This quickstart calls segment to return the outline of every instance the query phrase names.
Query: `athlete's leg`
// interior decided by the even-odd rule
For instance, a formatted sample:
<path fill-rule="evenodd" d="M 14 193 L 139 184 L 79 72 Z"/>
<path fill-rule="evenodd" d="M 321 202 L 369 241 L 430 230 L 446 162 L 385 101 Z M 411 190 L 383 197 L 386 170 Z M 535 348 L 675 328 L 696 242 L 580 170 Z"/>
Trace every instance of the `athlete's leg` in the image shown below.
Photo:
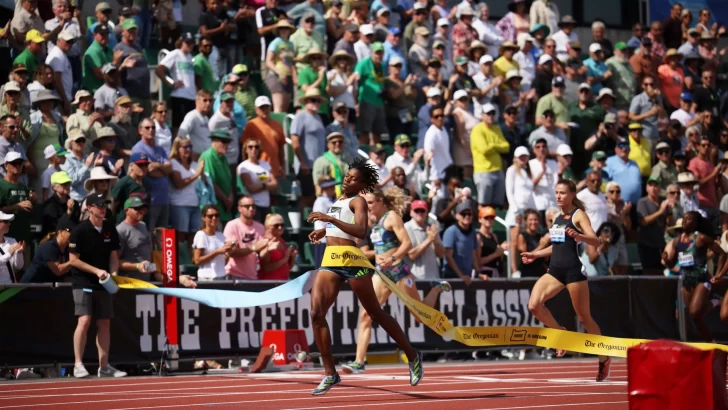
<path fill-rule="evenodd" d="M 416 351 L 409 342 L 399 324 L 388 314 L 382 310 L 372 284 L 372 274 L 366 276 L 348 280 L 353 291 L 359 300 L 362 306 L 373 320 L 380 324 L 388 334 L 404 352 L 410 362 L 418 358 Z"/>
<path fill-rule="evenodd" d="M 415 280 L 412 275 L 408 275 L 397 282 L 397 287 L 412 298 L 430 307 L 434 307 L 438 297 L 442 291 L 441 286 L 435 286 L 430 289 L 423 302 L 417 289 Z M 415 319 L 419 324 L 421 321 L 417 316 L 413 315 L 414 321 Z"/>
<path fill-rule="evenodd" d="M 538 279 L 531 292 L 528 304 L 529 311 L 536 316 L 536 318 L 549 328 L 559 329 L 561 327 L 549 310 L 545 305 L 546 302 L 558 294 L 564 287 L 561 282 L 551 275 L 547 273 Z"/>
<path fill-rule="evenodd" d="M 588 333 L 596 335 L 601 335 L 601 331 L 597 323 L 593 319 L 590 312 L 590 297 L 588 283 L 586 280 L 567 284 L 566 287 L 570 295 L 574 309 L 580 322 L 581 322 Z M 609 358 L 606 356 L 600 356 L 600 361 L 604 361 Z"/>
<path fill-rule="evenodd" d="M 360 364 L 363 364 L 365 360 L 367 351 L 371 340 L 372 320 L 365 308 L 360 309 L 358 333 L 357 338 L 356 357 L 355 361 Z M 376 296 L 378 302 L 380 306 L 385 303 L 391 294 L 391 291 L 387 288 L 382 280 L 375 274 L 372 279 L 372 283 Z"/>
<path fill-rule="evenodd" d="M 688 308 L 689 313 L 704 341 L 709 342 L 713 341 L 713 334 L 707 326 L 704 319 L 705 317 L 712 307 L 710 303 L 710 291 L 704 284 L 699 283 L 692 291 Z"/>
<path fill-rule="evenodd" d="M 335 375 L 336 371 L 333 358 L 331 351 L 331 343 L 332 345 L 330 330 L 326 318 L 326 314 L 334 302 L 339 292 L 340 287 L 343 282 L 342 278 L 334 273 L 324 270 L 319 270 L 314 282 L 311 292 L 311 318 L 315 341 L 322 358 L 325 370 L 325 374 L 331 376 Z"/>

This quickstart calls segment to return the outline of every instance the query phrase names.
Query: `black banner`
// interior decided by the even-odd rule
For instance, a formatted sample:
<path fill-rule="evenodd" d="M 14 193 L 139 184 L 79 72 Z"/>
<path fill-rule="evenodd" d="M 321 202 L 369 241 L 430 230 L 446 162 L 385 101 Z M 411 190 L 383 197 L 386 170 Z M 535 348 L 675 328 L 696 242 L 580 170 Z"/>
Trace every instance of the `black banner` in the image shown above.
<path fill-rule="evenodd" d="M 231 356 L 236 355 L 251 356 L 257 354 L 264 329 L 303 329 L 312 350 L 316 350 L 310 324 L 310 295 L 298 299 L 273 305 L 240 309 L 215 309 L 187 300 L 181 300 L 179 309 L 180 357 Z M 72 338 L 76 324 L 70 287 L 54 288 L 28 288 L 0 305 L 0 365 L 73 362 Z M 589 282 L 591 311 L 603 334 L 616 337 L 657 338 L 678 339 L 678 327 L 675 315 L 676 279 L 655 280 L 622 277 L 593 280 Z M 475 281 L 468 288 L 461 281 L 452 281 L 453 291 L 441 295 L 436 305 L 456 326 L 542 326 L 527 308 L 530 292 L 535 279 Z M 159 360 L 165 347 L 163 296 L 122 289 L 114 298 L 114 317 L 112 325 L 111 362 L 117 363 Z M 349 287 L 344 285 L 328 315 L 333 341 L 333 352 L 340 354 L 354 354 L 356 342 L 359 306 Z M 459 343 L 444 339 L 415 321 L 398 298 L 391 296 L 385 308 L 399 323 L 412 343 L 422 350 L 462 350 L 468 348 Z M 547 304 L 557 320 L 569 330 L 583 331 L 572 306 L 568 291 L 564 290 Z M 203 287 L 231 290 L 261 291 L 274 287 L 274 283 L 251 283 L 241 284 L 199 284 Z M 393 341 L 375 323 L 370 351 L 394 350 Z M 89 334 L 85 358 L 90 363 L 96 361 L 95 328 L 92 324 Z M 429 284 L 422 282 L 417 284 L 423 296 L 429 289 Z"/>

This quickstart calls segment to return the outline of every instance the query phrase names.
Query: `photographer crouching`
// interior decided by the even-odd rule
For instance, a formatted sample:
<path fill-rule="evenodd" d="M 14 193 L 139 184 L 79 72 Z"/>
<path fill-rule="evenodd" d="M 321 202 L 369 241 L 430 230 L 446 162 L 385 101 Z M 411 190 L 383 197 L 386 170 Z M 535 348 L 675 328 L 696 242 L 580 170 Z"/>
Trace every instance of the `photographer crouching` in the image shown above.
<path fill-rule="evenodd" d="M 89 373 L 83 365 L 83 357 L 89 328 L 92 318 L 96 319 L 97 331 L 96 343 L 99 357 L 98 377 L 123 377 L 127 374 L 109 365 L 108 360 L 110 341 L 110 321 L 113 316 L 113 304 L 112 297 L 99 282 L 117 274 L 119 267 L 119 236 L 113 222 L 104 220 L 107 209 L 107 200 L 103 194 L 91 194 L 84 199 L 89 213 L 89 218 L 76 226 L 71 233 L 69 251 L 75 311 L 78 321 L 73 340 L 75 361 L 73 375 L 77 378 L 88 377 Z"/>

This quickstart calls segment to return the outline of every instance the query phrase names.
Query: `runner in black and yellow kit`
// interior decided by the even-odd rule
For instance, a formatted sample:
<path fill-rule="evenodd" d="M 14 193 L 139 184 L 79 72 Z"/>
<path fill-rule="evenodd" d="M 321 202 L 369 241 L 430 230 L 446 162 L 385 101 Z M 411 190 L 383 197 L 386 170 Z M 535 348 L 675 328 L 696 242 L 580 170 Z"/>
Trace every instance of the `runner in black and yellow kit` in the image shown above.
<path fill-rule="evenodd" d="M 591 246 L 599 246 L 601 242 L 592 229 L 590 221 L 584 209 L 584 204 L 576 198 L 576 184 L 570 180 L 561 180 L 556 187 L 556 203 L 562 209 L 549 230 L 552 246 L 538 251 L 521 253 L 523 262 L 528 264 L 539 258 L 551 256 L 548 271 L 537 281 L 532 290 L 528 306 L 530 310 L 546 327 L 562 328 L 545 305 L 546 302 L 555 296 L 565 287 L 569 292 L 574 309 L 587 332 L 591 334 L 601 335 L 601 330 L 591 316 L 588 283 L 579 257 L 578 242 L 583 242 Z M 603 381 L 608 378 L 611 363 L 611 359 L 605 356 L 600 356 L 596 381 Z M 563 356 L 565 352 L 558 349 L 557 357 Z"/>
<path fill-rule="evenodd" d="M 406 354 L 409 364 L 411 385 L 415 386 L 421 381 L 423 374 L 421 353 L 412 347 L 398 323 L 389 315 L 382 310 L 372 284 L 372 277 L 375 272 L 368 260 L 359 249 L 355 247 L 355 239 L 365 239 L 367 228 L 368 210 L 366 201 L 361 197 L 360 193 L 370 192 L 378 186 L 378 171 L 364 159 L 360 158 L 352 163 L 342 185 L 343 195 L 332 205 L 327 213 L 313 212 L 308 217 L 309 222 L 319 221 L 327 223 L 327 227 L 313 232 L 308 236 L 313 243 L 318 243 L 325 235 L 327 246 L 321 266 L 315 279 L 311 293 L 311 315 L 315 341 L 323 359 L 326 375 L 317 388 L 313 390 L 312 395 L 322 395 L 328 392 L 330 388 L 342 381 L 336 371 L 331 350 L 331 334 L 326 318 L 326 314 L 334 302 L 344 281 L 348 281 L 351 288 L 370 317 L 380 325 Z"/>

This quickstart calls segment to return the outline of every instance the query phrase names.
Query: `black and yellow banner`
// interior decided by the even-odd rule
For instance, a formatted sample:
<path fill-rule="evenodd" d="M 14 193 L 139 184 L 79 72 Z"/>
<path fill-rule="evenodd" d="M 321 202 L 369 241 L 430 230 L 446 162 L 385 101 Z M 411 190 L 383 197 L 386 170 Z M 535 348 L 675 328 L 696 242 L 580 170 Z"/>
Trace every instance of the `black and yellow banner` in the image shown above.
<path fill-rule="evenodd" d="M 428 327 L 439 335 L 473 347 L 480 347 L 518 345 L 529 345 L 581 353 L 626 358 L 628 348 L 650 341 L 645 339 L 633 339 L 604 336 L 540 327 L 514 327 L 504 326 L 482 327 L 471 327 L 453 326 L 445 314 L 414 299 L 401 290 L 386 276 L 377 271 L 383 282 L 396 296 L 402 300 L 412 313 Z M 362 267 L 375 269 L 358 248 L 347 246 L 328 246 L 323 258 L 322 267 Z M 728 346 L 705 343 L 685 343 L 688 345 L 705 350 L 716 349 L 728 351 Z"/>

